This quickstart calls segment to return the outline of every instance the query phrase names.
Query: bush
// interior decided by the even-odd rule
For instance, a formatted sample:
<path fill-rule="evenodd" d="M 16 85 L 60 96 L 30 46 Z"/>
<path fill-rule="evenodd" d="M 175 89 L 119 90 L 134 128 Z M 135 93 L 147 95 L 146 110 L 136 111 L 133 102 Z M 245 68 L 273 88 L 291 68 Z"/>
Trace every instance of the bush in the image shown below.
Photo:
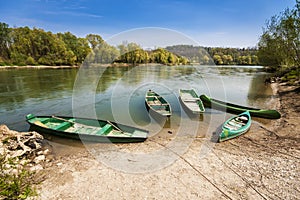
<path fill-rule="evenodd" d="M 19 169 L 17 168 L 18 164 L 16 160 L 17 159 L 6 159 L 6 155 L 0 155 L 0 199 L 25 199 L 30 196 L 34 196 L 37 194 L 32 186 L 33 184 L 33 173 L 29 172 L 30 171 L 23 169 L 25 168 Z M 15 170 L 16 173 L 11 173 L 11 170 Z"/>
<path fill-rule="evenodd" d="M 36 65 L 36 63 L 33 57 L 29 56 L 26 60 L 25 63 L 28 65 Z"/>

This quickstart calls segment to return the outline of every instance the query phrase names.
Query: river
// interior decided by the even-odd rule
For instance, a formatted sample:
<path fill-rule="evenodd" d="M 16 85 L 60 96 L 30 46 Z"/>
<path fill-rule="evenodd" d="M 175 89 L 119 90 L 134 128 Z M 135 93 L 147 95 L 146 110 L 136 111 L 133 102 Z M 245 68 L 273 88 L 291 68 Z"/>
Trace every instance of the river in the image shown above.
<path fill-rule="evenodd" d="M 132 67 L 114 67 L 64 68 L 60 69 L 40 68 L 0 69 L 0 124 L 5 124 L 11 129 L 22 131 L 27 131 L 29 127 L 25 120 L 25 116 L 30 113 L 37 115 L 57 115 L 66 116 L 70 115 L 113 120 L 120 123 L 132 125 L 149 130 L 152 136 L 158 133 L 164 128 L 169 128 L 174 132 L 182 125 L 183 119 L 189 120 L 190 116 L 181 107 L 178 97 L 178 89 L 183 88 L 194 88 L 199 94 L 206 94 L 214 98 L 252 107 L 271 108 L 270 99 L 272 99 L 272 90 L 269 85 L 264 85 L 264 80 L 269 74 L 265 72 L 261 66 L 168 66 L 147 65 Z M 144 103 L 145 91 L 152 89 L 167 99 L 172 107 L 173 114 L 170 120 L 166 123 L 155 122 L 148 113 Z M 212 116 L 220 116 L 221 112 L 207 109 L 207 113 L 193 120 L 207 128 L 211 124 Z M 218 124 L 230 115 L 228 114 L 218 119 Z"/>

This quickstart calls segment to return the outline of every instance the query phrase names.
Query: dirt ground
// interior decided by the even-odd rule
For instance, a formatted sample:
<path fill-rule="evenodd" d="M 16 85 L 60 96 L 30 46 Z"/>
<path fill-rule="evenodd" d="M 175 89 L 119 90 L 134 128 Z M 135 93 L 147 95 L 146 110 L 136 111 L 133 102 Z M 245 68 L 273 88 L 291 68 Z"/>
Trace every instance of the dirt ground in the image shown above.
<path fill-rule="evenodd" d="M 69 156 L 56 158 L 51 165 L 44 172 L 45 180 L 38 187 L 39 199 L 60 199 L 64 200 L 75 199 L 300 199 L 300 136 L 299 121 L 300 101 L 299 88 L 280 85 L 273 84 L 275 102 L 274 107 L 282 113 L 282 118 L 266 124 L 254 120 L 249 132 L 237 138 L 221 143 L 212 143 L 208 137 L 193 137 L 186 146 L 186 136 L 177 136 L 175 144 L 170 141 L 165 141 L 163 137 L 148 138 L 144 143 L 106 146 L 105 151 L 100 148 L 91 148 L 87 151 L 83 149 Z"/>

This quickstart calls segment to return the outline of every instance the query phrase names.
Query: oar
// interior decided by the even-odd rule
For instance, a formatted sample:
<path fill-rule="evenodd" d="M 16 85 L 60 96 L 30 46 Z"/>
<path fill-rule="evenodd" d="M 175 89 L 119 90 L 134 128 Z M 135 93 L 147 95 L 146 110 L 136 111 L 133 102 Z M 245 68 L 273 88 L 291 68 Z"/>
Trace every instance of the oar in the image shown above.
<path fill-rule="evenodd" d="M 115 128 L 119 131 L 123 133 L 125 132 L 123 131 L 118 127 L 108 120 L 106 120 L 106 122 L 113 126 Z"/>
<path fill-rule="evenodd" d="M 56 119 L 67 122 L 74 123 L 75 123 L 75 122 L 62 118 L 54 116 L 52 116 L 52 118 Z"/>
<path fill-rule="evenodd" d="M 119 131 L 125 135 L 129 136 L 133 136 L 131 135 L 133 134 L 129 133 L 123 131 L 118 127 L 108 120 L 106 120 L 107 122 Z"/>
<path fill-rule="evenodd" d="M 91 126 L 82 124 L 72 121 L 62 118 L 54 116 L 52 116 L 52 118 L 67 122 L 69 122 L 73 124 L 75 124 L 81 127 L 89 127 L 94 129 L 98 128 L 102 128 L 101 127 Z"/>

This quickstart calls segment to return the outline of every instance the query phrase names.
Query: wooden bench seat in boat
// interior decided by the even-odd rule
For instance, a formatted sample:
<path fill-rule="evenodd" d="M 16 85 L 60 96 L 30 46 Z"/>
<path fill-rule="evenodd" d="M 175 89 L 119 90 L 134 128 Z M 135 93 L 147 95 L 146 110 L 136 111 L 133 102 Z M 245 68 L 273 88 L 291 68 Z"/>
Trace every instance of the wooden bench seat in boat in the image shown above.
<path fill-rule="evenodd" d="M 73 125 L 72 123 L 68 122 L 64 122 L 62 123 L 52 129 L 62 131 L 67 129 Z"/>
<path fill-rule="evenodd" d="M 105 134 L 105 135 L 109 133 L 113 128 L 110 124 L 106 124 L 105 126 L 100 129 L 100 130 L 95 133 L 98 135 L 100 135 Z"/>
<path fill-rule="evenodd" d="M 238 128 L 238 127 L 230 125 L 231 124 L 225 124 L 227 125 L 223 126 L 229 130 L 237 130 Z"/>

